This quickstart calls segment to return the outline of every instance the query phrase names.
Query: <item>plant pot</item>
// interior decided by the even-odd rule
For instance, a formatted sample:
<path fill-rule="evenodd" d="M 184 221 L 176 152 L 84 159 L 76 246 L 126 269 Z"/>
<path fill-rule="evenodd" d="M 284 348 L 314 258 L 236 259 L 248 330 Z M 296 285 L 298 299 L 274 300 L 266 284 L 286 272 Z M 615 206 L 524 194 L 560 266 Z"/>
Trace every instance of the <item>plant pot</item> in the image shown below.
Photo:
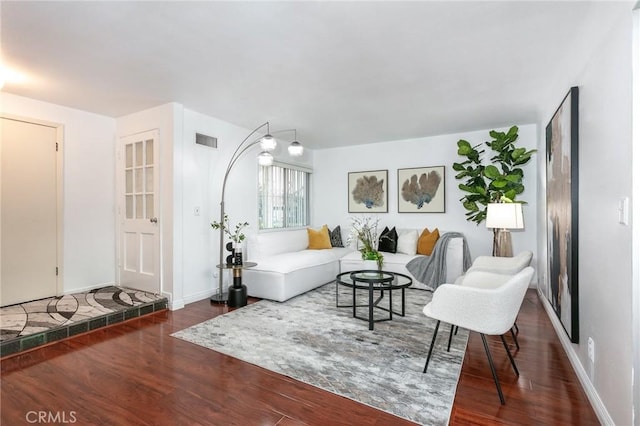
<path fill-rule="evenodd" d="M 373 271 L 379 271 L 380 269 L 376 260 L 364 260 L 363 263 L 363 268 L 364 270 Z M 371 276 L 377 276 L 378 272 L 368 272 L 364 275 Z"/>

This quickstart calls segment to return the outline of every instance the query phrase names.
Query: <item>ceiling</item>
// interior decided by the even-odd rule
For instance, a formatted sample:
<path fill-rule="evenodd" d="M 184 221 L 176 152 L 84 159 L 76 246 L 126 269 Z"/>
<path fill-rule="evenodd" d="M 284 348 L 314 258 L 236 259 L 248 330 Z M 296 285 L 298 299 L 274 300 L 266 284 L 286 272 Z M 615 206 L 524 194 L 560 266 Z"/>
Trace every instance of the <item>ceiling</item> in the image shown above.
<path fill-rule="evenodd" d="M 548 81 L 552 80 L 590 10 L 591 2 L 458 1 L 448 2 L 32 2 L 1 1 L 1 37 L 3 65 L 22 71 L 28 78 L 23 84 L 7 82 L 3 91 L 113 117 L 122 116 L 168 102 L 179 102 L 184 107 L 251 129 L 269 119 L 273 128 L 298 128 L 298 138 L 306 147 L 318 148 L 396 140 L 537 122 Z"/>

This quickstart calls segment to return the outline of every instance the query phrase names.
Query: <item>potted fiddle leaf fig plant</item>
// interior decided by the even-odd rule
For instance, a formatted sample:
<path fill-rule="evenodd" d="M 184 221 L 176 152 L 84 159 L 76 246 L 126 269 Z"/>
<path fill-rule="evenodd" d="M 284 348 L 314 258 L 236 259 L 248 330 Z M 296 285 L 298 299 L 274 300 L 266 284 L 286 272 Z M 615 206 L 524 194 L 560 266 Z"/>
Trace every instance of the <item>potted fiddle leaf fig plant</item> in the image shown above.
<path fill-rule="evenodd" d="M 491 164 L 485 164 L 483 155 L 485 151 L 481 144 L 473 146 L 467 141 L 462 139 L 457 142 L 459 156 L 465 157 L 465 161 L 453 163 L 453 170 L 457 172 L 455 178 L 464 181 L 457 186 L 466 194 L 460 199 L 466 211 L 466 219 L 480 225 L 486 218 L 487 204 L 497 202 L 515 202 L 518 195 L 522 193 L 525 188 L 522 182 L 524 174 L 521 167 L 529 162 L 536 151 L 516 146 L 516 141 L 518 137 L 518 126 L 513 126 L 506 132 L 490 131 L 491 141 L 484 142 L 484 145 L 491 149 L 492 156 L 489 160 Z"/>

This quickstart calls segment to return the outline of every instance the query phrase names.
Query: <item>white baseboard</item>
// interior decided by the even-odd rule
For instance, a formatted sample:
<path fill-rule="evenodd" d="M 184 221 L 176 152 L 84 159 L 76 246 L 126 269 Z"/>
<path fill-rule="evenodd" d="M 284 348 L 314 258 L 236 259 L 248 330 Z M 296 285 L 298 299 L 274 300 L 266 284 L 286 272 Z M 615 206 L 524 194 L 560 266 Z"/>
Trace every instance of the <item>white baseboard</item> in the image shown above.
<path fill-rule="evenodd" d="M 615 425 L 605 406 L 595 388 L 572 346 L 573 345 L 566 334 L 562 325 L 551 305 L 538 287 L 537 293 L 553 326 L 560 341 L 577 376 L 599 420 L 602 425 Z"/>
<path fill-rule="evenodd" d="M 210 298 L 210 297 L 218 293 L 217 290 L 208 290 L 196 293 L 195 293 L 183 298 L 184 302 L 184 304 L 187 304 Z"/>
<path fill-rule="evenodd" d="M 168 309 L 172 311 L 184 308 L 185 304 L 183 299 L 174 299 L 172 293 L 164 292 L 162 292 L 162 296 L 166 297 L 168 301 Z"/>

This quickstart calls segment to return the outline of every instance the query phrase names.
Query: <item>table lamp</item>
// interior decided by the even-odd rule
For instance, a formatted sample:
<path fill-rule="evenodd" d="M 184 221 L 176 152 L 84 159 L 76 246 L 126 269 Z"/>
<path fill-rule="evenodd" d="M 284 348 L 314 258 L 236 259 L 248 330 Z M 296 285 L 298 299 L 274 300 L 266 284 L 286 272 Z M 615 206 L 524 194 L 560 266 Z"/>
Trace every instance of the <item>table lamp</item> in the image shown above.
<path fill-rule="evenodd" d="M 521 203 L 510 202 L 512 203 L 489 203 L 487 207 L 486 228 L 494 228 L 493 252 L 493 256 L 504 257 L 512 257 L 513 255 L 511 236 L 509 229 L 523 229 L 524 227 L 522 207 Z"/>

